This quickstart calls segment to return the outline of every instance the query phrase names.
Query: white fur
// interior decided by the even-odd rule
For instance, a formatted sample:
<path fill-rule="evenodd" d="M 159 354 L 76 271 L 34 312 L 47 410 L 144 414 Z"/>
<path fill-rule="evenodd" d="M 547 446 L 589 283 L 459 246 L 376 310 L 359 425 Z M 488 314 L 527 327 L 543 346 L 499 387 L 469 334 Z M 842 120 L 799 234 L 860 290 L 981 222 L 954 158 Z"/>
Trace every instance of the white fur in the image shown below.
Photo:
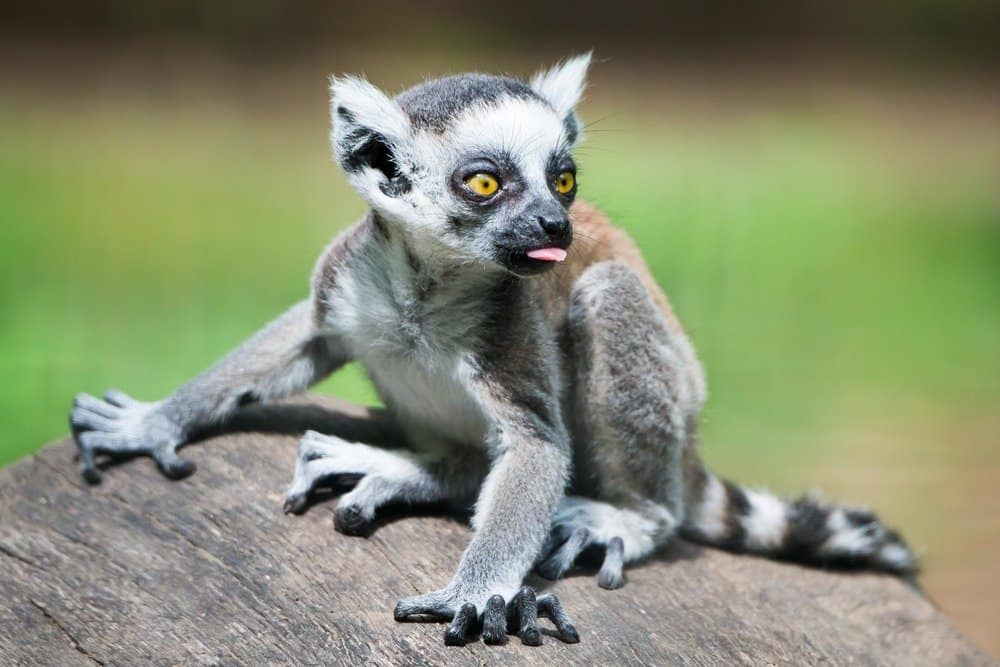
<path fill-rule="evenodd" d="M 589 52 L 568 59 L 547 70 L 541 71 L 534 76 L 531 82 L 532 89 L 553 106 L 560 118 L 565 118 L 579 103 L 586 85 L 586 76 L 592 56 Z"/>
<path fill-rule="evenodd" d="M 746 533 L 747 547 L 751 549 L 770 550 L 780 547 L 784 538 L 787 522 L 786 507 L 783 502 L 771 494 L 763 491 L 746 490 L 746 496 L 750 504 L 750 512 L 741 520 Z"/>
<path fill-rule="evenodd" d="M 837 509 L 830 513 L 827 523 L 827 528 L 831 531 L 831 535 L 819 548 L 819 553 L 831 555 L 857 555 L 870 554 L 877 538 L 877 533 L 880 529 L 876 524 L 855 527 L 851 525 L 842 509 Z"/>
<path fill-rule="evenodd" d="M 553 520 L 554 525 L 583 526 L 589 530 L 589 543 L 607 545 L 612 538 L 619 537 L 623 540 L 625 562 L 634 561 L 651 553 L 658 545 L 654 537 L 670 533 L 676 525 L 676 521 L 665 508 L 658 508 L 659 522 L 632 510 L 616 507 L 607 503 L 575 496 L 568 496 L 561 499 Z"/>
<path fill-rule="evenodd" d="M 463 310 L 463 305 L 444 301 L 449 296 L 441 291 L 435 292 L 427 302 L 418 297 L 418 286 L 401 278 L 410 272 L 404 250 L 398 245 L 374 247 L 353 270 L 341 272 L 337 287 L 329 296 L 332 313 L 338 314 L 328 324 L 344 341 L 352 356 L 367 369 L 383 398 L 409 430 L 420 435 L 415 445 L 426 451 L 457 439 L 473 445 L 484 442 L 487 420 L 469 388 L 468 379 L 471 375 L 463 331 L 473 327 L 475 318 L 483 316 L 479 310 Z"/>
<path fill-rule="evenodd" d="M 726 534 L 727 530 L 726 524 L 727 496 L 724 486 L 718 478 L 713 475 L 709 475 L 707 481 L 702 502 L 695 510 L 694 523 L 698 531 L 710 540 L 723 538 Z"/>
<path fill-rule="evenodd" d="M 420 132 L 414 138 L 412 145 L 413 161 L 418 164 L 443 166 L 434 177 L 443 182 L 463 157 L 471 153 L 495 151 L 500 148 L 513 159 L 525 182 L 542 193 L 547 191 L 548 183 L 545 171 L 550 155 L 566 142 L 565 130 L 561 118 L 540 101 L 515 98 L 505 98 L 498 102 L 473 105 L 455 118 L 446 133 Z"/>
<path fill-rule="evenodd" d="M 337 109 L 342 106 L 353 115 L 357 125 L 368 127 L 381 134 L 389 141 L 395 143 L 404 141 L 410 135 L 410 124 L 406 115 L 396 102 L 367 80 L 351 76 L 332 78 L 330 87 L 331 95 L 331 112 L 333 139 L 339 139 L 346 125 L 338 115 Z"/>
<path fill-rule="evenodd" d="M 901 544 L 897 543 L 889 543 L 881 548 L 878 554 L 878 558 L 885 563 L 897 569 L 904 570 L 913 566 L 915 560 L 913 556 L 907 548 Z"/>

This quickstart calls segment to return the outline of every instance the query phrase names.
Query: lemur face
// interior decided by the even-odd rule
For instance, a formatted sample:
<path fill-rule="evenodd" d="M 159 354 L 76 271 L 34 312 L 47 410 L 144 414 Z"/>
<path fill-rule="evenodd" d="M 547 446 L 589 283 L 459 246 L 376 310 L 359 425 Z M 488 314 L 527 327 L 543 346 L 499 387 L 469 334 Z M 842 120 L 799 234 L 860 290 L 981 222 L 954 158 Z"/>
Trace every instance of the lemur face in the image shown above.
<path fill-rule="evenodd" d="M 350 78 L 333 81 L 333 144 L 335 155 L 357 190 L 381 218 L 403 231 L 419 251 L 442 263 L 480 264 L 522 275 L 538 274 L 564 259 L 573 235 L 567 210 L 576 194 L 576 167 L 570 152 L 580 133 L 574 109 L 581 96 L 590 54 L 569 60 L 536 76 L 530 84 L 506 77 L 470 74 L 429 81 L 390 99 L 366 81 Z"/>

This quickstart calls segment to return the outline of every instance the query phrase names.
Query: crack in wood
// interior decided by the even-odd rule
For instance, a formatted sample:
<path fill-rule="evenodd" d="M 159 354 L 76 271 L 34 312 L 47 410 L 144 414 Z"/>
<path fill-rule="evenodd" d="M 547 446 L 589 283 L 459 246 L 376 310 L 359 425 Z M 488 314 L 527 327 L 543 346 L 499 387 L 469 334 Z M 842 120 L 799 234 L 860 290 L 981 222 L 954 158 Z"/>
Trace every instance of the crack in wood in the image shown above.
<path fill-rule="evenodd" d="M 81 643 L 44 605 L 29 597 L 28 601 L 55 627 L 68 639 L 77 652 L 84 656 L 94 663 L 103 667 L 106 663 L 92 655 Z"/>
<path fill-rule="evenodd" d="M 3 554 L 11 558 L 19 561 L 33 568 L 45 571 L 45 568 L 31 560 L 18 554 L 2 543 L 0 543 L 0 554 Z"/>

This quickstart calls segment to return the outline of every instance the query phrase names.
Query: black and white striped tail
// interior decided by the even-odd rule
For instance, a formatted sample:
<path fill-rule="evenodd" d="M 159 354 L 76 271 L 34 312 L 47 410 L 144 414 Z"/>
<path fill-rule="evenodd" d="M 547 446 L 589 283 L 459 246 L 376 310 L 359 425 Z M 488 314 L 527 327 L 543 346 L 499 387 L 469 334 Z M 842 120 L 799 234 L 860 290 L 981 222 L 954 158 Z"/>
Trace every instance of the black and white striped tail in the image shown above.
<path fill-rule="evenodd" d="M 765 491 L 744 489 L 705 471 L 690 495 L 689 507 L 682 534 L 690 539 L 732 551 L 753 553 L 780 559 L 825 566 L 887 571 L 910 579 L 918 572 L 917 559 L 898 533 L 884 525 L 870 511 L 834 506 L 809 496 L 793 502 L 786 502 Z"/>

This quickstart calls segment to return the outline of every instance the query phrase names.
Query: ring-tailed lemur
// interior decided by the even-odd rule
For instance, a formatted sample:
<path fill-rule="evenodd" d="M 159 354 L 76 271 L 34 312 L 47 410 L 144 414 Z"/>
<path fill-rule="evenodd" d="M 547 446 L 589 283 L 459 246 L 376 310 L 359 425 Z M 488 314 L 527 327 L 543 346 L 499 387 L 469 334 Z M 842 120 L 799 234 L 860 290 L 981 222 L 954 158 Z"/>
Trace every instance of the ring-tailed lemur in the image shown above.
<path fill-rule="evenodd" d="M 95 454 L 146 453 L 171 477 L 184 477 L 195 467 L 174 453 L 198 427 L 221 420 L 247 402 L 272 400 L 299 392 L 352 359 L 363 363 L 403 436 L 395 450 L 310 432 L 303 436 L 285 510 L 299 512 L 317 481 L 338 477 L 358 481 L 335 510 L 335 525 L 344 533 L 358 533 L 386 503 L 448 501 L 474 507 L 474 534 L 452 579 L 443 589 L 398 602 L 397 620 L 415 615 L 452 619 L 445 642 L 462 644 L 480 622 L 486 642 L 505 642 L 508 627 L 529 644 L 540 643 L 537 615 L 549 616 L 563 640 L 578 641 L 578 634 L 554 596 L 538 597 L 521 583 L 533 566 L 553 579 L 571 567 L 584 548 L 597 545 L 606 551 L 597 582 L 608 589 L 623 585 L 622 565 L 643 558 L 678 534 L 722 548 L 808 562 L 870 567 L 907 575 L 915 572 L 916 560 L 902 540 L 867 512 L 838 508 L 807 499 L 791 503 L 719 479 L 703 467 L 695 447 L 695 425 L 706 396 L 704 376 L 691 344 L 632 242 L 596 209 L 578 199 L 573 149 L 581 129 L 574 111 L 585 84 L 590 55 L 573 58 L 525 82 L 501 76 L 470 74 L 429 81 L 391 98 L 361 78 L 338 78 L 332 82 L 332 142 L 336 159 L 372 210 L 332 242 L 315 267 L 311 298 L 295 306 L 210 369 L 160 402 L 144 403 L 112 390 L 102 400 L 81 393 L 70 414 L 85 478 L 98 481 Z"/>

